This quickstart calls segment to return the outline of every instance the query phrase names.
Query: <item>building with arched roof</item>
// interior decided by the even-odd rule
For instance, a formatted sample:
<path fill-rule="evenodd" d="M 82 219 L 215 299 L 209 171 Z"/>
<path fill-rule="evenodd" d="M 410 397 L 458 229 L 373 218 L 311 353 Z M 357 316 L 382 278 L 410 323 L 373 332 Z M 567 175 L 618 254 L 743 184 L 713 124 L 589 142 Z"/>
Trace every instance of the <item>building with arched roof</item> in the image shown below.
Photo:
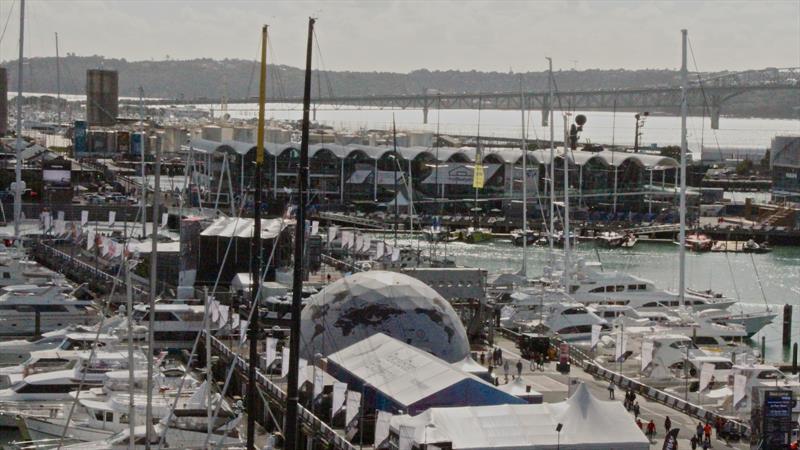
<path fill-rule="evenodd" d="M 437 204 L 445 204 L 444 209 L 465 210 L 472 206 L 460 200 L 475 198 L 475 189 L 471 186 L 476 153 L 475 147 L 400 147 L 353 144 L 320 143 L 309 146 L 309 194 L 312 204 L 360 204 L 373 208 L 395 197 L 395 184 L 413 201 L 417 202 L 416 210 L 430 209 Z M 652 154 L 603 151 L 568 150 L 569 184 L 580 205 L 617 204 L 619 194 L 642 192 L 646 186 L 665 182 L 667 172 L 672 180 L 679 163 L 672 158 Z M 521 198 L 522 182 L 525 177 L 522 170 L 523 155 L 527 155 L 528 197 L 549 195 L 548 175 L 551 161 L 549 148 L 524 151 L 517 148 L 481 148 L 481 161 L 486 175 L 484 187 L 477 194 L 488 203 L 485 209 L 507 207 L 513 200 Z M 212 168 L 211 180 L 219 180 L 215 175 L 226 161 L 237 195 L 251 190 L 256 147 L 252 143 L 224 140 L 220 142 L 193 138 L 190 146 L 197 154 L 196 159 L 204 161 Z M 266 143 L 262 184 L 268 198 L 279 199 L 296 191 L 296 178 L 300 144 L 290 143 Z M 564 150 L 558 147 L 555 151 L 556 191 L 563 190 Z"/>

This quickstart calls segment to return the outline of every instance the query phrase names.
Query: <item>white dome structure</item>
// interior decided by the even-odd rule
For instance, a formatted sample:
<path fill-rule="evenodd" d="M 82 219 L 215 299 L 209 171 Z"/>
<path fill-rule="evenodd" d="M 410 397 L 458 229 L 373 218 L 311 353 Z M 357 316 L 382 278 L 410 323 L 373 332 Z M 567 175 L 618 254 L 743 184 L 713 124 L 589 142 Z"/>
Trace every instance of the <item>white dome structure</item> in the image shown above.
<path fill-rule="evenodd" d="M 404 274 L 385 271 L 368 271 L 355 274 L 338 280 L 310 298 L 301 315 L 301 356 L 310 360 L 317 354 L 326 356 L 380 332 L 430 353 L 452 364 L 463 360 L 469 355 L 469 344 L 464 327 L 451 305 L 431 287 L 416 279 Z"/>

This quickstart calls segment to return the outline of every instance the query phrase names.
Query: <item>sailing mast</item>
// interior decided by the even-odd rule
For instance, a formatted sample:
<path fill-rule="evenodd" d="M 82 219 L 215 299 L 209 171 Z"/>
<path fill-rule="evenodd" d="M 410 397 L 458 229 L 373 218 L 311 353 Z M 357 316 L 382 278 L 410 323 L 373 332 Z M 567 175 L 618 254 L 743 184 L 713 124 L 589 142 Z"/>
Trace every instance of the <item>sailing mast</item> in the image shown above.
<path fill-rule="evenodd" d="M 554 219 L 555 213 L 555 165 L 554 160 L 555 156 L 554 133 L 554 116 L 553 112 L 554 104 L 553 79 L 552 58 L 546 57 L 548 62 L 549 72 L 548 84 L 549 94 L 549 114 L 550 136 L 550 173 L 549 175 L 550 181 L 549 185 L 550 189 L 550 208 L 549 235 L 550 265 L 552 269 L 554 265 L 554 230 L 555 223 Z"/>
<path fill-rule="evenodd" d="M 290 361 L 288 377 L 286 413 L 285 417 L 284 434 L 285 439 L 284 450 L 296 450 L 297 446 L 298 422 L 298 381 L 299 359 L 300 329 L 300 317 L 302 306 L 303 267 L 303 255 L 305 224 L 305 200 L 304 191 L 308 174 L 309 121 L 311 96 L 311 69 L 313 36 L 315 19 L 309 18 L 304 89 L 303 116 L 301 136 L 300 161 L 298 168 L 297 184 L 298 188 L 298 205 L 296 217 L 293 284 L 291 316 Z"/>
<path fill-rule="evenodd" d="M 23 55 L 24 33 L 24 22 L 25 0 L 21 0 L 20 5 L 20 20 L 19 43 L 18 70 L 17 84 L 18 86 L 18 93 L 16 107 L 16 120 L 15 165 L 14 214 L 14 234 L 17 246 L 21 249 L 20 231 L 21 209 L 21 194 L 23 189 L 22 185 L 21 168 L 22 149 L 23 145 L 22 138 L 22 110 L 23 88 Z"/>
<path fill-rule="evenodd" d="M 254 175 L 255 179 L 254 206 L 254 226 L 252 248 L 255 259 L 252 269 L 251 301 L 255 305 L 258 300 L 257 296 L 260 284 L 262 267 L 261 219 L 262 187 L 262 169 L 264 157 L 264 141 L 266 86 L 268 28 L 265 24 L 262 28 L 258 118 L 256 161 Z M 249 342 L 248 380 L 247 393 L 248 416 L 247 433 L 247 448 L 251 450 L 255 448 L 255 432 L 256 402 L 257 394 L 255 377 L 258 360 L 258 350 L 259 316 L 257 312 L 253 317 L 249 317 L 247 335 Z M 253 309 L 257 311 L 257 306 Z"/>
<path fill-rule="evenodd" d="M 564 287 L 566 294 L 570 293 L 569 285 L 570 285 L 569 277 L 570 265 L 570 238 L 569 215 L 569 151 L 572 147 L 569 130 L 569 122 L 570 114 L 565 112 L 563 116 L 564 124 L 564 138 L 563 153 L 564 175 L 564 209 L 563 218 L 564 258 L 564 267 L 563 271 L 564 279 Z"/>
<path fill-rule="evenodd" d="M 477 132 L 476 141 L 476 146 L 475 159 L 473 173 L 473 186 L 475 193 L 475 197 L 474 208 L 472 208 L 474 233 L 479 233 L 479 225 L 480 223 L 478 215 L 479 210 L 478 203 L 478 197 L 479 189 L 484 186 L 484 175 L 480 142 L 480 124 L 482 103 L 482 99 L 479 95 Z"/>
<path fill-rule="evenodd" d="M 682 38 L 681 92 L 681 147 L 680 170 L 680 187 L 679 210 L 680 219 L 679 238 L 680 249 L 679 258 L 679 298 L 681 306 L 685 306 L 685 286 L 686 246 L 686 160 L 688 148 L 687 135 L 687 117 L 688 111 L 687 92 L 688 84 L 687 61 L 687 29 L 681 30 Z"/>
<path fill-rule="evenodd" d="M 398 198 L 399 194 L 398 190 L 397 169 L 399 162 L 397 150 L 397 139 L 395 118 L 393 113 L 393 158 L 394 162 L 393 167 L 394 189 L 394 239 L 394 247 L 397 247 L 398 243 L 399 212 Z"/>
<path fill-rule="evenodd" d="M 57 86 L 57 124 L 60 129 L 61 125 L 61 94 L 60 71 L 60 59 L 59 55 L 58 34 L 56 31 L 55 33 L 56 64 Z"/>
<path fill-rule="evenodd" d="M 133 332 L 133 298 L 131 278 L 131 272 L 133 268 L 133 264 L 128 256 L 124 256 L 123 261 L 125 273 L 126 295 L 126 314 L 128 363 L 128 407 L 129 429 L 129 436 L 135 436 L 135 428 L 136 424 L 135 415 L 135 409 L 134 390 L 135 382 L 134 365 Z M 129 439 L 128 450 L 134 450 L 135 446 L 135 439 Z"/>
<path fill-rule="evenodd" d="M 525 100 L 522 83 L 522 76 L 520 76 L 520 99 L 521 121 L 521 136 L 523 168 L 523 185 L 522 189 L 523 195 L 522 212 L 523 228 L 523 244 L 522 265 L 520 274 L 527 277 L 527 242 L 528 238 L 527 217 L 527 156 L 528 156 L 526 140 Z M 512 165 L 512 190 L 514 177 L 513 174 L 514 168 Z"/>

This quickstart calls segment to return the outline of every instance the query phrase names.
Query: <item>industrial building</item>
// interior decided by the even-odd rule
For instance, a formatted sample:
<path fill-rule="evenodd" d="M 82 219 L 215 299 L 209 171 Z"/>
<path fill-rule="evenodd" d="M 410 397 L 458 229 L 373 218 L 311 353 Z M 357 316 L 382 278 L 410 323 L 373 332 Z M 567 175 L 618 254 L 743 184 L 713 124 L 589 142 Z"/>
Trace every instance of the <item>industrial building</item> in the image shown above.
<path fill-rule="evenodd" d="M 770 166 L 772 177 L 772 193 L 774 201 L 800 202 L 800 135 L 793 136 L 777 136 L 772 139 L 770 155 Z"/>

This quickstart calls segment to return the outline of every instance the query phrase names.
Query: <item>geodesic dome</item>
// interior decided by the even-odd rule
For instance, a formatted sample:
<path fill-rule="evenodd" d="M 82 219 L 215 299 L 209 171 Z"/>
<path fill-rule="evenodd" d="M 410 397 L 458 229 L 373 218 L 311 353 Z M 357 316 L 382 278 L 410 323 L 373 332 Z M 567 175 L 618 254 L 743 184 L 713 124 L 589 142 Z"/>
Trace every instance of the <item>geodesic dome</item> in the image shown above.
<path fill-rule="evenodd" d="M 464 327 L 451 305 L 433 289 L 421 281 L 404 274 L 385 271 L 367 271 L 345 277 L 327 286 L 321 291 L 310 298 L 301 315 L 301 357 L 311 360 L 317 353 L 326 356 L 380 332 L 431 353 L 444 360 L 452 363 L 464 360 L 469 355 L 469 344 Z"/>

